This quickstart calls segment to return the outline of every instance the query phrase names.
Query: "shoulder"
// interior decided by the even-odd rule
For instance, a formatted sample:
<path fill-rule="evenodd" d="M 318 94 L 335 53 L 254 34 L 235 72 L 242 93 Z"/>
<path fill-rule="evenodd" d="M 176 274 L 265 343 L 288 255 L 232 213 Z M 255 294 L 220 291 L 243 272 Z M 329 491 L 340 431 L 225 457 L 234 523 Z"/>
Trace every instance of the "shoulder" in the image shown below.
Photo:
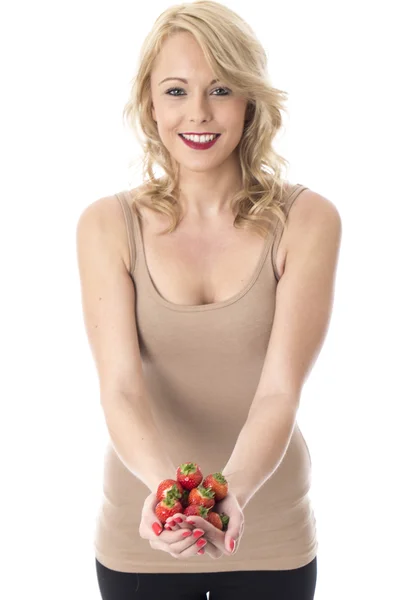
<path fill-rule="evenodd" d="M 120 254 L 128 271 L 130 268 L 130 259 L 128 235 L 124 213 L 121 203 L 116 194 L 104 196 L 94 201 L 86 207 L 80 215 L 79 222 L 86 221 L 91 221 L 102 230 L 102 233 L 106 236 L 107 242 L 115 246 L 115 247 Z M 129 191 L 132 198 L 139 191 L 139 187 Z M 132 210 L 130 205 L 128 209 Z"/>
<path fill-rule="evenodd" d="M 287 244 L 296 244 L 305 236 L 310 236 L 314 231 L 329 230 L 340 233 L 342 223 L 340 214 L 334 202 L 326 197 L 310 189 L 304 189 L 297 197 L 294 201 L 288 214 L 287 223 Z"/>

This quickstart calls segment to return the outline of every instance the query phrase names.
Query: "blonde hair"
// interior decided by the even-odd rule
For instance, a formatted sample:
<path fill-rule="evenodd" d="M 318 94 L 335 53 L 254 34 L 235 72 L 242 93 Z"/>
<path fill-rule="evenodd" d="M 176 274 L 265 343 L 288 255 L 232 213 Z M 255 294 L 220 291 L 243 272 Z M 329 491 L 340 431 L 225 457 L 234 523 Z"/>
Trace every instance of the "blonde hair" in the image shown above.
<path fill-rule="evenodd" d="M 142 165 L 143 186 L 133 191 L 132 209 L 141 217 L 135 203 L 142 202 L 150 208 L 169 217 L 172 225 L 161 233 L 173 233 L 182 218 L 182 210 L 178 199 L 179 183 L 179 165 L 166 149 L 160 138 L 151 110 L 152 105 L 150 79 L 152 67 L 165 39 L 179 32 L 190 32 L 199 44 L 211 69 L 218 79 L 223 81 L 237 93 L 247 98 L 246 118 L 242 137 L 236 150 L 240 160 L 243 187 L 231 200 L 235 228 L 251 228 L 264 238 L 272 222 L 267 214 L 275 214 L 286 227 L 286 217 L 281 207 L 286 184 L 282 176 L 282 171 L 289 163 L 272 148 L 272 141 L 282 126 L 282 111 L 286 111 L 284 104 L 287 98 L 287 93 L 273 87 L 265 71 L 267 61 L 266 52 L 248 24 L 232 10 L 217 2 L 209 0 L 199 0 L 192 3 L 185 3 L 171 6 L 158 17 L 143 43 L 140 53 L 136 75 L 131 81 L 132 85 L 129 99 L 123 110 L 123 118 L 133 130 L 143 150 Z M 157 179 L 154 172 L 156 164 L 164 170 L 165 175 Z"/>

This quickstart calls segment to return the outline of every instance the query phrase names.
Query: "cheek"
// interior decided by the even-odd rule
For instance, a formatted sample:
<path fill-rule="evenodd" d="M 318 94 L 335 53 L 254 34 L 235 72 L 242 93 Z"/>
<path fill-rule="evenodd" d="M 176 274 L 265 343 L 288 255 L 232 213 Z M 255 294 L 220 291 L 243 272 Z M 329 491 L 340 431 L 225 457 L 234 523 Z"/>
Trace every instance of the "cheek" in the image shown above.
<path fill-rule="evenodd" d="M 174 137 L 177 137 L 177 133 L 179 130 L 178 124 L 176 120 L 172 121 L 171 120 L 167 121 L 164 118 L 161 123 L 159 119 L 158 126 L 159 134 L 167 143 L 174 139 Z"/>
<path fill-rule="evenodd" d="M 234 131 L 240 129 L 244 121 L 245 117 L 245 111 L 242 105 L 232 105 L 224 107 L 216 116 L 216 120 L 221 127 L 227 131 Z"/>

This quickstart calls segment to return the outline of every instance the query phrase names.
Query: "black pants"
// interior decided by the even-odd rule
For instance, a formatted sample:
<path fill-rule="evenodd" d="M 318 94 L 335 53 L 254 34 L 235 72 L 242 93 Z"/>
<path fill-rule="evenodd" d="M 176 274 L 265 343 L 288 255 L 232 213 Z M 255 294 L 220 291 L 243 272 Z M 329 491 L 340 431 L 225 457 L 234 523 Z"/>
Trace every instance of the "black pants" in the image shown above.
<path fill-rule="evenodd" d="M 313 600 L 315 592 L 317 577 L 317 556 L 310 563 L 300 568 L 289 570 L 242 571 L 207 573 L 152 574 L 144 573 L 125 573 L 109 569 L 96 560 L 97 577 L 102 600 L 208 600 L 243 600 L 247 599 L 256 600 Z"/>

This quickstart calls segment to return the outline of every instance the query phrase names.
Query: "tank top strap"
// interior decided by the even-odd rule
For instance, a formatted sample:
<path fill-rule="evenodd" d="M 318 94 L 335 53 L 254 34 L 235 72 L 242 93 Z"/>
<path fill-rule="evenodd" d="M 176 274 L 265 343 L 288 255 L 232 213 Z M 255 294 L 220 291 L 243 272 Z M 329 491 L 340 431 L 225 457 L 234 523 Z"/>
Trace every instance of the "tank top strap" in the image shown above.
<path fill-rule="evenodd" d="M 136 259 L 137 251 L 136 253 L 135 232 L 132 209 L 130 204 L 131 202 L 129 195 L 127 191 L 122 191 L 115 194 L 115 195 L 119 201 L 123 211 L 126 227 L 128 240 L 130 259 L 130 273 L 132 277 L 136 266 Z"/>
<path fill-rule="evenodd" d="M 284 199 L 284 205 L 282 208 L 286 216 L 286 220 L 287 220 L 290 210 L 295 200 L 301 192 L 310 188 L 298 183 L 290 186 L 285 198 Z M 278 247 L 283 233 L 283 226 L 280 220 L 278 218 L 277 226 L 275 231 L 274 238 L 272 243 L 271 256 L 273 270 L 277 281 L 279 280 L 279 276 L 276 263 Z"/>

